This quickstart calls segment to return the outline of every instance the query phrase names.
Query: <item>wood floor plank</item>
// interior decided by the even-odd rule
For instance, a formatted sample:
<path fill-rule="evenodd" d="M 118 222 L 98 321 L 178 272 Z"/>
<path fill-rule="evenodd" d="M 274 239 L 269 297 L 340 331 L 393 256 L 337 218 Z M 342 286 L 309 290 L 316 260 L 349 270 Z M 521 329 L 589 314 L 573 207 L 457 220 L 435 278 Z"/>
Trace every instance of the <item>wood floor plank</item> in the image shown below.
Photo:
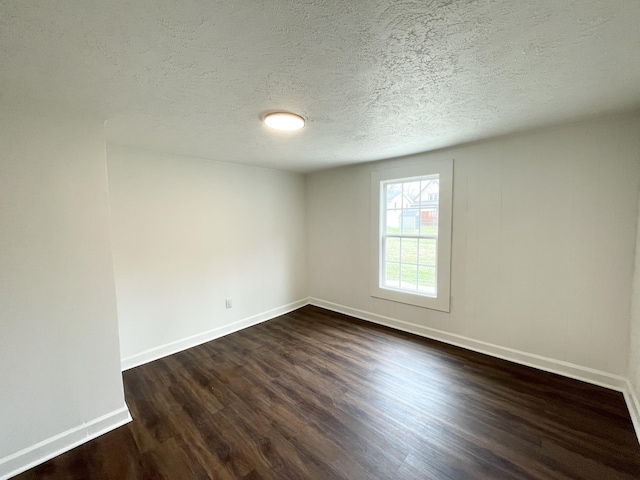
<path fill-rule="evenodd" d="M 255 479 L 427 479 L 450 480 L 473 479 L 640 479 L 640 450 L 623 397 L 620 393 L 347 317 L 309 305 L 278 318 L 123 373 L 126 399 L 135 421 L 17 476 L 17 480 L 46 479 L 120 480 L 125 479 Z"/>

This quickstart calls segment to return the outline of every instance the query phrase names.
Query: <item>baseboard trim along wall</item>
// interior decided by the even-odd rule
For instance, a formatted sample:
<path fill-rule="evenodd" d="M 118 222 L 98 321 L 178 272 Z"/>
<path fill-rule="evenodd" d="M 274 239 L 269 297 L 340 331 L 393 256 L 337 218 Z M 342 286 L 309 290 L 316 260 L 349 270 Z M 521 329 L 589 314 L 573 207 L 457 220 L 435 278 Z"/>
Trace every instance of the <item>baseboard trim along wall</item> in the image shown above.
<path fill-rule="evenodd" d="M 6 457 L 0 459 L 0 480 L 6 480 L 59 455 L 128 423 L 132 420 L 129 410 L 126 405 L 121 408 L 49 438 Z"/>
<path fill-rule="evenodd" d="M 521 351 L 485 342 L 396 319 L 330 302 L 316 298 L 310 297 L 308 303 L 312 305 L 374 323 L 421 336 L 527 366 L 568 377 L 614 390 L 623 393 L 639 442 L 640 442 L 640 404 L 629 380 L 624 377 L 566 362 Z"/>
<path fill-rule="evenodd" d="M 368 321 L 470 350 L 542 370 L 561 375 L 622 392 L 626 389 L 626 378 L 586 367 L 489 343 L 396 319 L 315 298 L 309 298 L 309 304 L 354 317 L 363 320 Z"/>
<path fill-rule="evenodd" d="M 630 381 L 626 379 L 626 385 L 623 391 L 624 396 L 629 410 L 630 416 L 632 420 L 638 441 L 640 442 L 640 402 L 638 396 L 635 391 Z"/>
<path fill-rule="evenodd" d="M 139 354 L 122 359 L 121 364 L 122 371 L 130 369 L 150 362 L 205 343 L 274 318 L 291 312 L 308 304 L 308 299 L 305 298 L 280 307 L 275 308 L 259 314 L 210 330 L 144 351 Z"/>

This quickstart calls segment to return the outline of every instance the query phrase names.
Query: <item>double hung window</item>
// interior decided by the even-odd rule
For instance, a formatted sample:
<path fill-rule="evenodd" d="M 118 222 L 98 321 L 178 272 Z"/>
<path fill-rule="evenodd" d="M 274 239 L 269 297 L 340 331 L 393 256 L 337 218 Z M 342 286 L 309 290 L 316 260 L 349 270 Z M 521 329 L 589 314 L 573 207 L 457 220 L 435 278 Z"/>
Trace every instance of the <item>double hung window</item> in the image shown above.
<path fill-rule="evenodd" d="M 449 312 L 452 181 L 453 161 L 431 162 L 393 169 L 376 171 L 372 174 L 372 210 L 374 252 L 372 260 L 374 271 L 372 282 L 372 296 Z"/>

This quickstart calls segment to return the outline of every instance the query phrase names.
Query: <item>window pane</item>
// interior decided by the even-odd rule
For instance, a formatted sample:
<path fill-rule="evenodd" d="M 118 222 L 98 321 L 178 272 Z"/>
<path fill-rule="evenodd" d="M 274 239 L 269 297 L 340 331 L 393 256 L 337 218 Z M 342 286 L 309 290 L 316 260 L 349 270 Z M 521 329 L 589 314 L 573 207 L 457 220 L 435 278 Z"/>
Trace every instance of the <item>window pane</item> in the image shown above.
<path fill-rule="evenodd" d="M 402 183 L 391 183 L 385 185 L 386 211 L 386 220 L 385 231 L 389 234 L 398 234 L 400 231 L 400 227 L 402 203 Z"/>
<path fill-rule="evenodd" d="M 386 262 L 386 277 L 384 283 L 385 286 L 394 287 L 399 287 L 400 281 L 399 283 L 400 277 L 400 265 L 397 263 Z"/>
<path fill-rule="evenodd" d="M 400 234 L 400 224 L 401 220 L 402 210 L 386 210 L 386 234 Z"/>
<path fill-rule="evenodd" d="M 439 208 L 435 207 L 428 213 L 429 219 L 430 224 L 437 227 L 439 223 Z"/>
<path fill-rule="evenodd" d="M 419 225 L 420 227 L 419 214 L 420 190 L 421 185 L 420 181 L 402 182 L 403 209 L 401 217 L 402 233 L 405 234 L 415 235 L 419 234 Z"/>
<path fill-rule="evenodd" d="M 385 261 L 397 262 L 401 261 L 400 260 L 400 238 L 386 238 L 386 244 Z"/>
<path fill-rule="evenodd" d="M 432 202 L 438 199 L 439 189 L 439 175 L 435 175 L 426 178 L 421 181 L 420 190 L 421 194 L 420 199 L 422 205 L 426 205 L 428 202 Z"/>
<path fill-rule="evenodd" d="M 436 266 L 436 255 L 437 239 L 420 239 L 419 244 L 419 262 L 421 265 Z"/>
<path fill-rule="evenodd" d="M 385 199 L 386 197 L 386 209 L 400 209 L 403 207 L 402 202 L 402 183 L 392 183 L 390 184 L 386 184 L 385 189 L 386 187 Z"/>
<path fill-rule="evenodd" d="M 419 279 L 418 290 L 425 293 L 430 293 L 435 294 L 436 290 L 436 272 L 434 267 L 429 267 L 419 266 L 418 269 L 418 277 Z"/>
<path fill-rule="evenodd" d="M 418 235 L 419 231 L 420 223 L 419 210 L 415 208 L 408 208 L 402 210 L 401 214 L 402 234 L 411 235 Z"/>
<path fill-rule="evenodd" d="M 401 241 L 401 259 L 402 263 L 409 263 L 414 265 L 418 263 L 418 239 L 403 238 Z"/>
<path fill-rule="evenodd" d="M 402 204 L 401 200 L 402 196 L 402 183 L 387 183 L 386 186 L 386 193 L 387 209 L 402 208 Z"/>
<path fill-rule="evenodd" d="M 403 185 L 403 195 L 407 201 L 414 205 L 415 203 L 420 201 L 420 193 L 421 181 L 412 181 L 410 182 L 405 182 L 401 185 Z"/>
<path fill-rule="evenodd" d="M 404 289 L 417 290 L 417 265 L 407 265 L 401 264 L 401 272 L 400 287 Z"/>
<path fill-rule="evenodd" d="M 438 207 L 430 207 L 422 208 L 420 212 L 420 219 L 421 235 L 437 235 L 438 225 Z"/>

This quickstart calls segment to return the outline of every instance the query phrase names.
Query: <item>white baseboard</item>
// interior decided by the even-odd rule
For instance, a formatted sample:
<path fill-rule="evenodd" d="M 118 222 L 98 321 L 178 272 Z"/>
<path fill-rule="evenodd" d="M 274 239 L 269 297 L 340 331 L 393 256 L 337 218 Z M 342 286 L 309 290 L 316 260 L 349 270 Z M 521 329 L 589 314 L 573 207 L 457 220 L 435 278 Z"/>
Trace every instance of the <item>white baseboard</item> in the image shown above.
<path fill-rule="evenodd" d="M 640 442 L 640 403 L 639 398 L 630 381 L 624 377 L 570 363 L 493 344 L 388 317 L 323 300 L 317 298 L 309 297 L 308 304 L 313 305 L 360 319 L 439 341 L 520 364 L 622 392 L 627 406 L 638 441 Z"/>
<path fill-rule="evenodd" d="M 121 364 L 122 371 L 130 369 L 179 352 L 227 335 L 285 314 L 302 307 L 308 304 L 308 299 L 306 298 L 297 301 L 229 324 L 163 345 L 145 351 L 135 355 L 122 359 Z"/>
<path fill-rule="evenodd" d="M 640 442 L 640 402 L 637 394 L 629 380 L 626 381 L 626 386 L 623 392 L 636 434 L 639 442 Z"/>
<path fill-rule="evenodd" d="M 6 480 L 89 441 L 125 424 L 133 420 L 126 405 L 121 408 L 54 436 L 1 459 L 0 460 L 0 480 Z"/>
<path fill-rule="evenodd" d="M 439 341 L 527 366 L 594 384 L 618 391 L 623 392 L 627 389 L 627 379 L 620 376 L 578 365 L 477 340 L 451 333 L 357 309 L 315 298 L 309 298 L 309 304 L 403 331 Z"/>

